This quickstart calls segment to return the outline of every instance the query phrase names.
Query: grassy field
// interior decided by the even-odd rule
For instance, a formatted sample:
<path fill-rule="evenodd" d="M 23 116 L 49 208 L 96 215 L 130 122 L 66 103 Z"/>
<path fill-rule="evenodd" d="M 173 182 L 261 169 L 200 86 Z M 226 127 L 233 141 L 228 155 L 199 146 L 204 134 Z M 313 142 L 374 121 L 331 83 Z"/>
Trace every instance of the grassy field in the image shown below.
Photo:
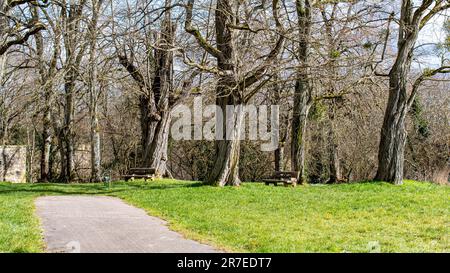
<path fill-rule="evenodd" d="M 145 209 L 151 214 L 168 220 L 172 229 L 179 231 L 189 238 L 200 240 L 229 251 L 246 252 L 367 252 L 372 242 L 378 242 L 382 252 L 450 252 L 449 236 L 450 232 L 450 187 L 408 181 L 404 186 L 395 186 L 383 183 L 372 183 L 326 186 L 309 186 L 296 188 L 268 187 L 258 184 L 246 184 L 239 188 L 218 188 L 203 186 L 197 183 L 174 181 L 160 181 L 149 183 L 115 183 L 111 189 L 107 189 L 102 185 L 14 185 L 0 182 L 0 252 L 38 252 L 43 250 L 39 220 L 33 215 L 33 201 L 37 196 L 50 195 L 106 195 L 119 197 L 128 203 Z"/>

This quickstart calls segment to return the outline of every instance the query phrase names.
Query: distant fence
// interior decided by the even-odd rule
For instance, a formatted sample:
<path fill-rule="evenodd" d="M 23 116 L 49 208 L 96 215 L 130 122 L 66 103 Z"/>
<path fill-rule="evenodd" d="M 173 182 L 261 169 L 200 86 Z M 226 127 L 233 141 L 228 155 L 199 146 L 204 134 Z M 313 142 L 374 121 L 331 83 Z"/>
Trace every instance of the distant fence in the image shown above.
<path fill-rule="evenodd" d="M 26 168 L 27 154 L 27 150 L 26 146 L 0 146 L 0 181 L 5 181 L 15 183 L 26 183 Z"/>

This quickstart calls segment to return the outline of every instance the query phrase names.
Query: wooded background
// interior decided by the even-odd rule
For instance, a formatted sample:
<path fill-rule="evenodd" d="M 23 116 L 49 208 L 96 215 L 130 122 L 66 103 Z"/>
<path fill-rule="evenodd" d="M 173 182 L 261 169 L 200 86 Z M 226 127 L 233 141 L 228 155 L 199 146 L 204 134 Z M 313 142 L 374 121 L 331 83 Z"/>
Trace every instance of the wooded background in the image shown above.
<path fill-rule="evenodd" d="M 340 183 L 375 179 L 400 184 L 404 178 L 441 183 L 449 182 L 450 166 L 450 120 L 449 71 L 450 25 L 448 0 L 398 1 L 218 0 L 213 1 L 197 0 L 0 0 L 0 127 L 1 145 L 27 145 L 31 176 L 34 182 L 100 181 L 107 172 L 117 178 L 131 167 L 153 167 L 160 174 L 222 186 L 239 185 L 241 181 L 258 181 L 278 170 L 296 171 L 302 183 Z M 260 143 L 253 141 L 173 141 L 169 136 L 172 109 L 179 104 L 191 105 L 194 97 L 202 95 L 207 103 L 221 106 L 245 104 L 281 106 L 280 148 L 273 153 L 260 152 Z M 240 121 L 243 113 L 225 118 Z M 240 128 L 236 125 L 234 133 L 239 134 Z"/>

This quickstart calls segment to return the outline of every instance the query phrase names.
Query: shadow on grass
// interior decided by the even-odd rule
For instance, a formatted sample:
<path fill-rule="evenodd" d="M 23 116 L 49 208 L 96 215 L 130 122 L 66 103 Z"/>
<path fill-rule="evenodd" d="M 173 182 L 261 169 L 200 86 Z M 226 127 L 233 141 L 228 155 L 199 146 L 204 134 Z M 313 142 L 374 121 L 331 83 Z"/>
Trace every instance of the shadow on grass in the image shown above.
<path fill-rule="evenodd" d="M 154 183 L 154 182 L 134 183 L 128 184 L 124 182 L 118 184 L 129 189 L 131 188 L 143 190 L 165 190 L 170 189 L 189 188 L 193 188 L 208 187 L 202 183 L 198 182 L 194 183 L 190 182 L 182 182 L 172 183 L 158 182 Z"/>
<path fill-rule="evenodd" d="M 117 190 L 112 189 L 110 190 L 104 188 L 104 186 L 102 190 L 100 187 L 94 187 L 90 189 L 85 189 L 76 187 L 74 188 L 70 185 L 65 186 L 45 185 L 41 185 L 38 187 L 30 187 L 32 186 L 25 187 L 21 187 L 6 185 L 0 185 L 0 195 L 4 194 L 23 193 L 31 193 L 43 195 L 48 194 L 76 195 L 91 195 L 106 194 L 110 194 L 121 191 L 125 189 Z"/>
<path fill-rule="evenodd" d="M 135 190 L 143 190 L 147 191 L 156 190 L 164 190 L 182 188 L 196 188 L 206 186 L 201 183 L 184 183 L 180 182 L 172 183 L 168 183 L 163 181 L 153 182 L 132 182 L 128 183 L 119 181 L 121 182 L 114 182 L 110 188 L 101 183 L 95 184 L 12 184 L 6 183 L 0 184 L 0 194 L 27 193 L 31 193 L 43 195 L 49 194 L 53 195 L 57 194 L 66 195 L 101 195 L 99 194 L 110 195 L 126 191 Z"/>

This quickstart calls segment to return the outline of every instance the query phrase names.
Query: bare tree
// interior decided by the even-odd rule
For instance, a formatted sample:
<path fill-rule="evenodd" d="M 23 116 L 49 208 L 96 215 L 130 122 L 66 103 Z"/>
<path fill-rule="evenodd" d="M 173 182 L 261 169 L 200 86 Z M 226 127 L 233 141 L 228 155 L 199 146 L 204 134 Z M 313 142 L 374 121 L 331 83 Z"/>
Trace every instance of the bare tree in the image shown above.
<path fill-rule="evenodd" d="M 167 166 L 168 155 L 167 155 L 169 132 L 171 119 L 170 112 L 176 103 L 174 91 L 173 66 L 173 53 L 175 34 L 176 29 L 171 17 L 171 1 L 166 0 L 164 6 L 165 10 L 159 33 L 158 33 L 154 44 L 146 37 L 146 44 L 152 54 L 147 54 L 149 59 L 149 63 L 153 64 L 151 76 L 146 77 L 134 63 L 133 57 L 124 50 L 118 51 L 118 57 L 120 62 L 139 86 L 141 93 L 139 97 L 140 118 L 142 137 L 142 165 L 146 167 L 150 167 L 155 169 L 158 175 L 165 176 L 168 174 Z M 185 84 L 184 88 L 189 90 L 189 84 Z"/>
<path fill-rule="evenodd" d="M 88 76 L 89 108 L 90 120 L 91 164 L 91 182 L 101 182 L 101 159 L 100 132 L 98 114 L 98 106 L 100 91 L 98 80 L 98 57 L 97 47 L 99 31 L 98 22 L 102 5 L 105 2 L 102 0 L 91 0 L 90 4 L 92 15 L 89 25 L 89 72 Z"/>
<path fill-rule="evenodd" d="M 61 50 L 60 45 L 60 37 L 61 39 L 60 27 L 57 21 L 53 21 L 45 9 L 41 9 L 49 25 L 48 29 L 51 34 L 48 36 L 54 39 L 45 40 L 42 32 L 35 34 L 36 54 L 36 59 L 38 71 L 40 76 L 39 80 L 40 86 L 40 92 L 42 100 L 42 130 L 41 135 L 42 139 L 40 165 L 40 176 L 39 181 L 44 182 L 49 182 L 51 169 L 50 162 L 53 135 L 52 134 L 51 114 L 54 98 L 54 87 L 57 75 L 57 65 Z M 33 15 L 38 21 L 39 11 L 37 7 L 33 7 Z M 50 60 L 44 51 L 49 48 L 51 48 L 51 56 Z"/>
<path fill-rule="evenodd" d="M 405 129 L 405 122 L 406 116 L 414 100 L 416 94 L 415 90 L 408 96 L 408 86 L 407 81 L 409 77 L 412 62 L 414 54 L 414 49 L 420 30 L 436 15 L 450 7 L 450 2 L 443 0 L 423 0 L 416 9 L 412 0 L 402 0 L 401 5 L 401 12 L 399 22 L 400 25 L 397 44 L 398 50 L 395 62 L 389 73 L 389 96 L 383 124 L 381 132 L 381 138 L 378 157 L 378 171 L 376 176 L 376 180 L 391 182 L 399 185 L 403 183 L 404 167 L 404 156 L 407 133 Z"/>
<path fill-rule="evenodd" d="M 76 84 L 79 74 L 79 70 L 86 48 L 86 43 L 81 39 L 82 33 L 81 23 L 83 19 L 83 11 L 87 0 L 71 0 L 67 4 L 64 0 L 61 6 L 61 17 L 63 28 L 62 34 L 63 34 L 65 61 L 63 65 L 64 73 L 64 89 L 65 93 L 64 116 L 64 120 L 61 137 L 64 145 L 60 147 L 64 156 L 61 160 L 61 179 L 64 181 L 71 181 L 74 177 L 75 173 L 74 158 L 74 138 L 75 134 L 74 129 L 74 123 L 75 101 Z"/>
<path fill-rule="evenodd" d="M 283 48 L 284 40 L 282 25 L 279 20 L 279 0 L 272 1 L 272 16 L 276 26 L 276 32 L 280 33 L 274 44 L 267 55 L 263 57 L 253 57 L 264 60 L 256 67 L 252 67 L 252 71 L 238 71 L 240 68 L 236 58 L 238 39 L 238 32 L 252 32 L 248 22 L 241 24 L 241 19 L 237 12 L 243 3 L 227 0 L 217 0 L 215 10 L 215 40 L 216 46 L 214 46 L 204 38 L 199 30 L 193 26 L 192 18 L 193 16 L 194 0 L 189 0 L 186 9 L 185 30 L 193 36 L 201 48 L 217 61 L 217 65 L 213 68 L 207 68 L 201 65 L 195 65 L 205 71 L 214 71 L 218 78 L 215 91 L 216 103 L 219 108 L 220 113 L 216 113 L 216 117 L 223 116 L 222 125 L 216 120 L 216 134 L 214 163 L 206 183 L 219 186 L 239 186 L 241 182 L 239 174 L 240 140 L 243 112 L 241 107 L 235 107 L 235 112 L 226 111 L 227 106 L 245 105 L 267 81 L 264 80 L 270 72 L 269 68 Z M 234 124 L 230 131 L 225 130 L 227 124 Z M 249 88 L 258 83 L 253 90 Z"/>
<path fill-rule="evenodd" d="M 313 102 L 313 87 L 309 64 L 311 45 L 312 7 L 311 1 L 307 0 L 296 0 L 297 25 L 299 33 L 297 49 L 296 55 L 299 62 L 299 67 L 297 73 L 294 94 L 294 102 L 292 128 L 291 157 L 291 165 L 292 171 L 298 172 L 298 180 L 301 184 L 306 182 L 305 171 L 306 137 L 306 132 L 308 116 L 310 110 Z"/>
<path fill-rule="evenodd" d="M 29 145 L 28 162 L 29 177 L 41 181 L 101 181 L 102 170 L 109 170 L 117 178 L 131 167 L 154 168 L 159 176 L 173 175 L 177 178 L 203 180 L 205 184 L 219 186 L 239 186 L 242 180 L 259 180 L 273 171 L 273 159 L 276 172 L 291 168 L 302 182 L 331 183 L 366 180 L 375 176 L 378 163 L 377 179 L 400 184 L 404 175 L 411 179 L 445 181 L 448 173 L 448 115 L 438 110 L 448 106 L 446 73 L 450 72 L 447 45 L 440 54 L 441 65 L 423 69 L 420 54 L 427 53 L 425 44 L 417 45 L 420 31 L 450 5 L 449 0 L 397 1 L 392 5 L 363 1 L 317 1 L 313 0 L 273 1 L 132 0 L 122 1 L 88 0 L 0 0 L 0 135 L 2 145 Z M 181 103 L 189 104 L 199 95 L 217 105 L 214 141 L 170 142 L 169 131 L 174 107 Z M 242 106 L 276 104 L 281 106 L 280 142 L 277 150 L 272 153 L 260 151 L 256 148 L 262 142 L 242 141 L 246 115 Z M 380 142 L 372 133 L 382 127 Z M 430 86 L 427 96 L 416 96 Z M 398 37 L 391 37 L 397 30 L 394 25 L 399 22 Z M 406 129 L 410 136 L 405 149 Z M 413 121 L 406 123 L 408 112 Z M 190 132 L 197 135 L 197 125 Z M 387 73 L 377 72 L 382 69 L 391 70 Z"/>

